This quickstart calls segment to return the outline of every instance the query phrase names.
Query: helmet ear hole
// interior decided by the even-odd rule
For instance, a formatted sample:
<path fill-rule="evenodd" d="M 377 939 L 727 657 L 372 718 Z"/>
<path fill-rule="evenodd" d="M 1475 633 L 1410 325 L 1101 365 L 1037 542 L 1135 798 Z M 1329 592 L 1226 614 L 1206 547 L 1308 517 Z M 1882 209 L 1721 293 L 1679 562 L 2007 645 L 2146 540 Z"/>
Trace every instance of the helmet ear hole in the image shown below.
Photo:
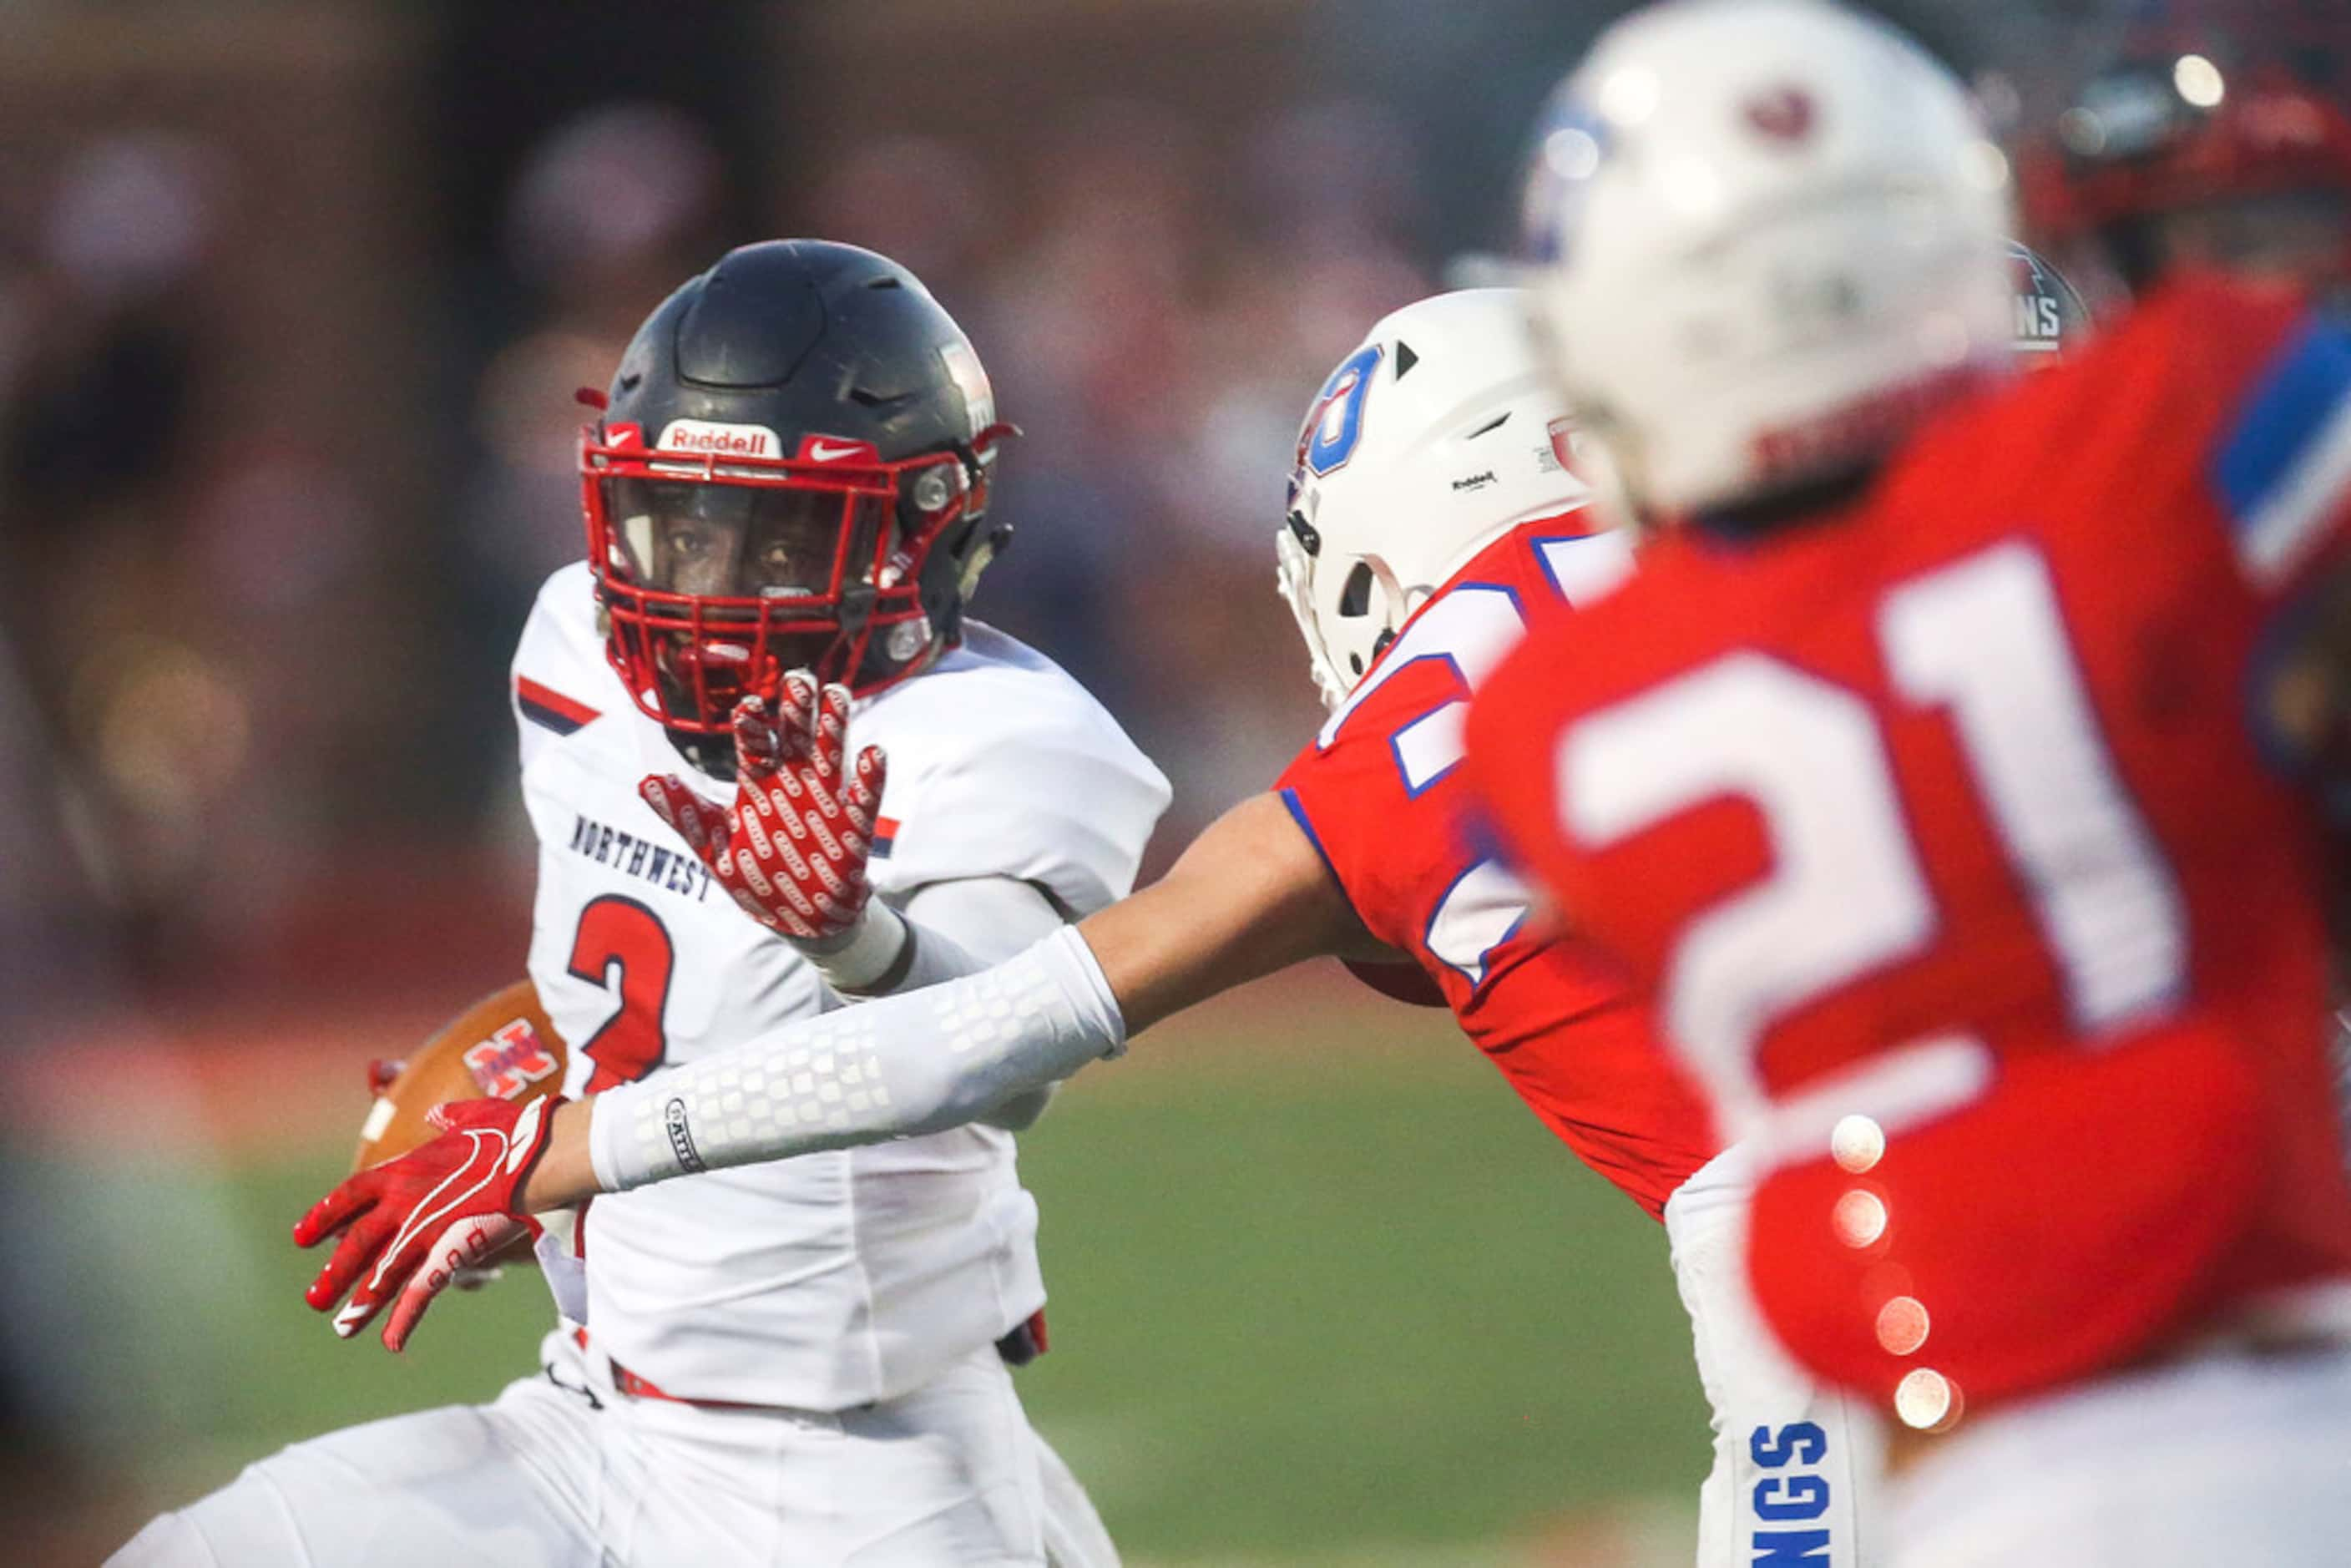
<path fill-rule="evenodd" d="M 1368 612 L 1370 592 L 1375 580 L 1369 563 L 1359 559 L 1353 566 L 1342 590 L 1337 608 L 1338 614 L 1343 617 L 1361 617 Z"/>

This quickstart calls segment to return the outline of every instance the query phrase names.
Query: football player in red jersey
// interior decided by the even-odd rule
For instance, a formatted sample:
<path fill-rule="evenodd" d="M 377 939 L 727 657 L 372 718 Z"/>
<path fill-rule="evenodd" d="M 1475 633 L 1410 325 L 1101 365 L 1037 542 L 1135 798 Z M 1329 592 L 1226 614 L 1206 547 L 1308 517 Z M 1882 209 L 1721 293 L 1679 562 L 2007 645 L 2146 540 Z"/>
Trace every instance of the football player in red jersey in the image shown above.
<path fill-rule="evenodd" d="M 1439 297 L 1389 318 L 1327 381 L 1302 428 L 1279 552 L 1281 581 L 1332 716 L 1278 779 L 1275 792 L 1368 935 L 1406 955 L 1529 1105 L 1591 1166 L 1665 1221 L 1713 1416 L 1714 1462 L 1701 1493 L 1698 1563 L 1877 1563 L 1869 1511 L 1879 1459 L 1874 1423 L 1802 1378 L 1762 1333 L 1740 1281 L 1736 1240 L 1750 1180 L 1743 1151 L 1698 1162 L 1712 1134 L 1613 961 L 1530 920 L 1525 888 L 1497 862 L 1464 846 L 1459 760 L 1468 701 L 1537 616 L 1606 592 L 1629 567 L 1629 535 L 1593 531 L 1560 407 L 1542 392 L 1517 292 L 1487 289 Z M 1123 994 L 1114 946 L 1096 948 L 1115 993 Z"/>
<path fill-rule="evenodd" d="M 1243 802 L 1204 832 L 1164 880 L 985 977 L 839 1011 L 824 1030 L 787 1031 L 732 1053 L 702 1088 L 688 1062 L 646 1096 L 608 1089 L 587 1123 L 568 1116 L 529 1181 L 526 1207 L 576 1195 L 963 1123 L 1025 1082 L 1052 1082 L 1180 1009 L 1311 956 L 1345 956 L 1381 989 L 1445 1003 L 1547 1126 L 1666 1227 L 1715 1427 L 1715 1463 L 1701 1495 L 1701 1564 L 1875 1563 L 1864 1517 L 1877 1466 L 1876 1424 L 1799 1374 L 1763 1333 L 1735 1265 L 1747 1181 L 1743 1155 L 1721 1155 L 1708 1115 L 1611 964 L 1578 943 L 1533 936 L 1518 883 L 1461 843 L 1457 766 L 1468 695 L 1521 634 L 1525 615 L 1605 588 L 1628 564 L 1627 538 L 1591 528 L 1561 412 L 1525 330 L 1526 301 L 1513 291 L 1475 289 L 1424 300 L 1380 321 L 1321 388 L 1301 431 L 1280 551 L 1280 579 L 1332 716 L 1268 793 Z"/>
<path fill-rule="evenodd" d="M 1949 74 L 1890 29 L 1816 0 L 1656 6 L 1613 28 L 1562 89 L 1546 213 L 1553 256 L 1537 291 L 1562 385 L 1603 456 L 1611 502 L 1654 531 L 1637 574 L 1574 621 L 1536 629 L 1473 706 L 1466 768 L 1496 831 L 1576 927 L 1625 957 L 1729 1132 L 1760 1151 L 1747 1269 L 1771 1327 L 1803 1364 L 1927 1433 L 1890 1524 L 1902 1564 L 2333 1563 L 2351 1534 L 2351 1210 L 2325 1062 L 2329 832 L 2316 789 L 2341 764 L 2351 679 L 2351 340 L 2285 287 L 2183 275 L 2048 375 L 2004 388 L 2004 168 Z"/>

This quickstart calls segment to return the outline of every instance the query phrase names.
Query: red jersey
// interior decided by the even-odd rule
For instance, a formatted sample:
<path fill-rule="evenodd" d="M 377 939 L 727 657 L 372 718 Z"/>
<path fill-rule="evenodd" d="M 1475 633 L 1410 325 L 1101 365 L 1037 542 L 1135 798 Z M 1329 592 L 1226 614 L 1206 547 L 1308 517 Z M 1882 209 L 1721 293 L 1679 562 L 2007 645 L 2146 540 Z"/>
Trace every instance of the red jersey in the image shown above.
<path fill-rule="evenodd" d="M 1469 695 L 1524 634 L 1527 612 L 1614 580 L 1629 562 L 1624 537 L 1594 534 L 1573 514 L 1521 526 L 1478 554 L 1420 609 L 1276 786 L 1372 935 L 1417 959 L 1468 1035 L 1546 1124 L 1592 1166 L 1656 1217 L 1668 1196 L 1718 1148 L 1702 1102 L 1664 1050 L 1614 963 L 1582 943 L 1542 940 L 1528 927 L 1525 889 L 1507 871 L 1466 845 L 1458 765 Z"/>
<path fill-rule="evenodd" d="M 1823 1377 L 1883 1394 L 1926 1376 L 1979 1402 L 2112 1366 L 2254 1294 L 2347 1277 L 2351 1216 L 2321 1027 L 2328 1010 L 2324 827 L 2312 794 L 2283 775 L 2247 698 L 2287 609 L 2351 535 L 2351 340 L 2283 297 L 2205 279 L 2176 286 L 2070 363 L 1935 419 L 1851 509 L 1744 540 L 1691 526 L 1658 542 L 1624 588 L 1569 622 L 1541 628 L 1489 684 L 1468 724 L 1469 781 L 1513 853 L 1654 990 L 1663 1030 L 1705 1085 L 1729 1134 L 1759 1140 L 1767 1170 L 1750 1219 L 1750 1272 L 1779 1336 Z"/>

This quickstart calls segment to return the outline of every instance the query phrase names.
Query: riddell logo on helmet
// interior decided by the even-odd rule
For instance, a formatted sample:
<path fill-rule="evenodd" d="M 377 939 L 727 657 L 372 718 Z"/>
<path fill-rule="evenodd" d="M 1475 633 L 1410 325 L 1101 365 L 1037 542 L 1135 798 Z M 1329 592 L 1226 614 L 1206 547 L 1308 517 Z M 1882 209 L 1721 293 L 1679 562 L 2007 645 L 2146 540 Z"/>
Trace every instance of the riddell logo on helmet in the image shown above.
<path fill-rule="evenodd" d="M 662 432 L 658 450 L 773 460 L 782 456 L 782 444 L 775 432 L 767 426 L 680 419 L 672 421 Z"/>

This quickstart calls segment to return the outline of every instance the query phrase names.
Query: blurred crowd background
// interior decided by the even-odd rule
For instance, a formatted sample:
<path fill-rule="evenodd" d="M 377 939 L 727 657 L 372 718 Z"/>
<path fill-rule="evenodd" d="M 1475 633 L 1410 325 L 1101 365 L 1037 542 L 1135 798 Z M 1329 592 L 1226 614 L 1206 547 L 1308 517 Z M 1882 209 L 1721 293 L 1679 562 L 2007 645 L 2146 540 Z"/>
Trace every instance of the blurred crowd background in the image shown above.
<path fill-rule="evenodd" d="M 632 327 L 668 289 L 736 243 L 800 233 L 870 245 L 913 267 L 968 329 L 1024 438 L 1007 456 L 1000 503 L 1019 532 L 977 609 L 1084 678 L 1177 783 L 1159 853 L 1275 772 L 1318 717 L 1301 651 L 1273 592 L 1271 540 L 1297 423 L 1320 379 L 1374 318 L 1439 286 L 1453 258 L 1508 244 L 1520 138 L 1541 95 L 1616 5 L 1587 0 L 711 0 L 661 7 L 573 0 L 372 4 L 359 0 L 20 0 L 0 8 L 0 1051 L 11 1063 L 69 1044 L 84 1064 L 58 1102 L 127 1147 L 154 1135 L 97 1061 L 151 1065 L 372 1009 L 444 1013 L 519 967 L 527 935 L 531 847 L 516 796 L 503 669 L 538 583 L 582 548 L 571 445 L 577 386 L 602 384 Z M 2007 112 L 2029 121 L 2126 33 L 2168 26 L 2188 47 L 2261 49 L 2340 92 L 2351 23 L 2340 0 L 2185 0 L 2168 5 L 1916 0 L 1895 14 L 1985 80 Z M 0 1124 L 0 1244 L 36 1316 L 103 1310 L 75 1296 L 69 1222 L 48 1201 L 44 1126 Z M 20 1449 L 42 1448 L 60 1400 L 55 1369 L 6 1388 L 3 1413 Z M 170 1040 L 174 1050 L 107 1057 L 124 1040 Z"/>
<path fill-rule="evenodd" d="M 622 5 L 35 4 L 0 12 L 0 606 L 5 616 L 9 763 L 34 771 L 7 825 L 11 919 L 37 928 L 0 960 L 26 987 L 100 949 L 142 985 L 209 986 L 317 972 L 321 936 L 356 900 L 509 899 L 526 860 L 501 672 L 538 582 L 581 549 L 571 450 L 576 387 L 603 384 L 631 329 L 668 289 L 733 244 L 781 234 L 818 234 L 878 247 L 915 268 L 973 334 L 1025 439 L 1008 460 L 1005 503 L 1019 532 L 980 610 L 1084 677 L 1178 781 L 1177 831 L 1266 782 L 1312 717 L 1301 661 L 1270 592 L 1270 543 L 1297 420 L 1321 377 L 1375 317 L 1438 286 L 1450 257 L 1508 243 L 1518 144 L 1535 102 L 1611 6 L 1546 0 L 1044 0 Z M 2132 14 L 1920 3 L 1899 14 L 2018 103 L 2064 89 Z M 2344 25 L 2333 0 L 2199 0 L 2182 29 L 2228 28 L 2332 71 Z"/>

